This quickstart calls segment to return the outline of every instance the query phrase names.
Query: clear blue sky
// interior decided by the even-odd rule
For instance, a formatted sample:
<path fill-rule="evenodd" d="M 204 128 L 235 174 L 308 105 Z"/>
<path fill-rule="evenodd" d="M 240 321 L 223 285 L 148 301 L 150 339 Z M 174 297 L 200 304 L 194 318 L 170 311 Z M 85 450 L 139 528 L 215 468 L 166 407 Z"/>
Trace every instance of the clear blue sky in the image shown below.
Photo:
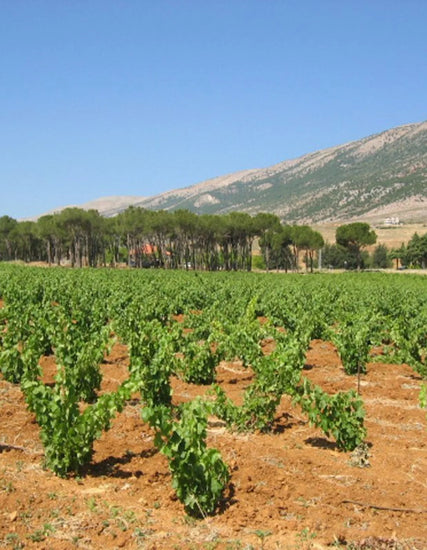
<path fill-rule="evenodd" d="M 395 126 L 427 120 L 427 0 L 0 0 L 0 214 L 17 218 L 40 214 L 60 205 L 78 204 L 107 195 L 152 195 L 242 169 L 263 167 L 316 150 L 354 140 Z"/>

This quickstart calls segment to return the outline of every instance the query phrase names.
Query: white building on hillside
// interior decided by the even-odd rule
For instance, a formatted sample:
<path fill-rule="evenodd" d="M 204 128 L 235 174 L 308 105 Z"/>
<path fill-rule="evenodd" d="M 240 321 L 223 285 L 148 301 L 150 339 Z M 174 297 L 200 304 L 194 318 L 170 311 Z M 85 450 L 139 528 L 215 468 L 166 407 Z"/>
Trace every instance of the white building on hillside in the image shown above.
<path fill-rule="evenodd" d="M 389 217 L 384 220 L 384 225 L 391 225 L 393 226 L 400 225 L 400 219 L 397 217 Z"/>

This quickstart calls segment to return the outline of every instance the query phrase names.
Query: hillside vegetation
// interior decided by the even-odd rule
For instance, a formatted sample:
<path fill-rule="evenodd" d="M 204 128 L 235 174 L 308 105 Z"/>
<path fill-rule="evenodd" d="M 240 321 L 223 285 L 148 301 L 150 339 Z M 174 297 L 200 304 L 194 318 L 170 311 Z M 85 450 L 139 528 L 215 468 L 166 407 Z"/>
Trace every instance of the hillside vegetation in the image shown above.
<path fill-rule="evenodd" d="M 400 216 L 406 221 L 427 221 L 427 122 L 398 127 L 354 142 L 308 154 L 296 159 L 283 162 L 268 168 L 249 170 L 213 179 L 196 185 L 147 198 L 137 204 L 146 208 L 170 210 L 184 208 L 199 213 L 219 214 L 237 210 L 253 214 L 259 212 L 273 212 L 289 223 L 300 222 L 308 223 L 352 220 L 356 218 L 374 222 L 391 215 Z"/>
<path fill-rule="evenodd" d="M 283 161 L 273 166 L 259 169 L 249 169 L 218 177 L 196 184 L 147 197 L 129 196 L 117 196 L 100 198 L 78 206 L 84 210 L 97 209 L 102 216 L 113 217 L 132 205 L 152 210 L 172 210 L 185 209 L 198 214 L 224 214 L 236 211 L 252 214 L 267 212 L 276 214 L 285 223 L 326 224 L 340 222 L 363 221 L 372 224 L 382 223 L 386 217 L 397 217 L 406 224 L 427 223 L 427 121 L 398 127 L 346 144 L 310 153 L 296 159 Z M 47 214 L 63 211 L 66 207 L 59 207 Z"/>

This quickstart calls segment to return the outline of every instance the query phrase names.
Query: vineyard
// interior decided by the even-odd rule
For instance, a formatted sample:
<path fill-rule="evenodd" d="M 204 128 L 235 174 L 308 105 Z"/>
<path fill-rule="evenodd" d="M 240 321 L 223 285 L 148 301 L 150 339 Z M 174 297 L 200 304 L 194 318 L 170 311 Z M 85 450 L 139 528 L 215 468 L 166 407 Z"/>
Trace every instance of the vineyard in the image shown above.
<path fill-rule="evenodd" d="M 286 548 L 419 549 L 427 547 L 427 413 L 426 409 L 427 291 L 426 277 L 361 273 L 298 275 L 92 269 L 80 270 L 36 268 L 2 265 L 0 277 L 0 546 L 14 548 Z"/>

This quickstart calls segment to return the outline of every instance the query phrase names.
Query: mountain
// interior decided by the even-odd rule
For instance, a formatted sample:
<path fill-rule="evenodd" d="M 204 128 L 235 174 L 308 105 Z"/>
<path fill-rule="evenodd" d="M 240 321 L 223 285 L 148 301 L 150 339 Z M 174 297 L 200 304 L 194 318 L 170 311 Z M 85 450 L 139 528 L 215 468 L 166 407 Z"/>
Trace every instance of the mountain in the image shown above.
<path fill-rule="evenodd" d="M 110 196 L 96 199 L 85 203 L 77 205 L 74 204 L 55 208 L 42 215 L 54 214 L 58 213 L 67 208 L 71 208 L 76 207 L 85 210 L 97 210 L 102 216 L 109 217 L 113 216 L 119 212 L 124 210 L 129 206 L 142 201 L 145 200 L 145 197 L 139 196 Z M 35 221 L 42 216 L 27 217 L 23 221 Z"/>
<path fill-rule="evenodd" d="M 150 197 L 134 204 L 147 208 L 168 210 L 184 208 L 200 213 L 220 214 L 237 210 L 254 214 L 261 211 L 275 213 L 288 223 L 297 222 L 313 223 L 362 219 L 376 221 L 391 216 L 397 216 L 406 221 L 427 221 L 427 121 L 398 127 L 360 140 L 308 154 L 293 160 L 284 161 L 268 168 L 247 170 L 216 178 L 181 189 Z"/>
<path fill-rule="evenodd" d="M 288 160 L 267 168 L 246 170 L 208 180 L 194 185 L 149 197 L 109 197 L 84 204 L 81 208 L 96 208 L 104 216 L 112 216 L 127 208 L 131 204 L 149 209 L 164 210 L 186 209 L 199 213 L 222 214 L 232 211 L 243 211 L 253 214 L 260 212 L 275 212 L 286 223 L 310 223 L 343 222 L 361 220 L 376 223 L 383 221 L 385 217 L 397 217 L 406 222 L 427 222 L 427 121 L 398 127 L 349 143 L 311 153 L 292 160 Z"/>

